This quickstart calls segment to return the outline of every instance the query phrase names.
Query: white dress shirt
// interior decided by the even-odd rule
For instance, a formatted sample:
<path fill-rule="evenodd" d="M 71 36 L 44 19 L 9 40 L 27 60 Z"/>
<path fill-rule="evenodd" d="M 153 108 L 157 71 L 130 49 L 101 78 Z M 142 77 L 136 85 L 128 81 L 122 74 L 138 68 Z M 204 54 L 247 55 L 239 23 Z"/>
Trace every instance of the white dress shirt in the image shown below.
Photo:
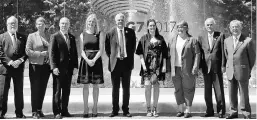
<path fill-rule="evenodd" d="M 238 43 L 239 39 L 241 35 L 240 33 L 238 36 L 232 36 L 234 45 L 234 49 L 235 49 Z"/>
<path fill-rule="evenodd" d="M 212 49 L 213 42 L 213 38 L 214 32 L 210 33 L 212 34 L 208 33 L 208 37 L 209 45 L 210 49 Z"/>
<path fill-rule="evenodd" d="M 182 67 L 181 58 L 181 56 L 184 44 L 185 44 L 186 40 L 182 39 L 178 34 L 176 45 L 176 51 L 175 62 L 175 66 L 180 67 Z"/>
<path fill-rule="evenodd" d="M 127 56 L 126 47 L 126 40 L 125 35 L 124 31 L 125 33 L 124 28 L 120 29 L 117 27 L 117 30 L 119 42 L 120 44 L 121 35 L 120 34 L 120 30 L 122 30 L 123 41 L 124 47 L 124 58 L 128 57 Z M 117 57 L 120 58 L 120 47 L 119 49 L 120 46 L 119 44 L 118 48 L 117 52 L 118 51 Z"/>

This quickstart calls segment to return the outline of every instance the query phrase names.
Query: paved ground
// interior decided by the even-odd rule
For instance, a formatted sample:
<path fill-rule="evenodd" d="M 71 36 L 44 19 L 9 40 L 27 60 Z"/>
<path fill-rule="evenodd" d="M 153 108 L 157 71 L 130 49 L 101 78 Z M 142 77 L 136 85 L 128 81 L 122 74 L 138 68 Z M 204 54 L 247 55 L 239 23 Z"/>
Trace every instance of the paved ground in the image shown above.
<path fill-rule="evenodd" d="M 158 119 L 177 119 L 177 117 L 174 117 L 176 113 L 176 103 L 174 95 L 174 88 L 161 88 L 159 102 L 158 107 L 158 111 L 161 117 L 158 117 Z M 130 111 L 133 115 L 132 119 L 153 119 L 153 117 L 145 117 L 145 107 L 144 88 L 131 88 Z M 99 116 L 97 119 L 127 119 L 126 117 L 122 117 L 122 111 L 120 111 L 120 116 L 112 118 L 107 117 L 111 111 L 111 88 L 100 88 L 100 92 L 98 108 Z M 70 101 L 69 107 L 70 113 L 76 115 L 71 119 L 82 119 L 83 114 L 83 103 L 82 88 L 72 88 L 71 92 Z M 202 116 L 206 108 L 205 105 L 203 93 L 203 88 L 197 88 L 196 90 L 192 108 L 193 114 L 193 119 L 202 119 L 201 114 Z M 53 118 L 52 111 L 52 88 L 48 88 L 46 94 L 44 102 L 43 111 L 46 115 L 47 119 Z M 23 109 L 25 115 L 31 118 L 30 92 L 30 88 L 24 88 L 24 111 Z M 14 101 L 13 90 L 11 89 L 9 93 L 8 110 L 6 117 L 11 118 L 15 117 L 14 111 L 15 111 L 14 105 Z M 250 100 L 254 119 L 256 117 L 256 89 L 250 89 Z M 90 89 L 89 105 L 90 113 L 92 108 L 93 101 L 92 94 L 92 89 Z M 227 111 L 228 111 L 228 92 L 225 88 L 225 95 Z M 207 119 L 214 119 L 217 117 L 211 117 Z M 119 99 L 122 101 L 122 98 Z M 215 98 L 212 99 L 215 101 Z"/>

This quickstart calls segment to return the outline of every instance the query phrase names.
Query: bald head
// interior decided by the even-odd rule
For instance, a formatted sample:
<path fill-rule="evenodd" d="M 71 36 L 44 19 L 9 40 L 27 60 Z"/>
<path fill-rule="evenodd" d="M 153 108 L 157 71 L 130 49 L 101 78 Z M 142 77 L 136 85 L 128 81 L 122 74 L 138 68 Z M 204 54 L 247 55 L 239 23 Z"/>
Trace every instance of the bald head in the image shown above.
<path fill-rule="evenodd" d="M 69 28 L 70 26 L 70 22 L 68 18 L 66 17 L 62 17 L 64 18 L 61 18 L 59 23 L 60 31 L 62 31 L 64 33 L 68 33 Z"/>
<path fill-rule="evenodd" d="M 8 18 L 6 23 L 7 25 L 7 31 L 11 33 L 15 33 L 17 31 L 18 27 L 18 21 L 16 17 L 14 16 L 12 16 Z"/>

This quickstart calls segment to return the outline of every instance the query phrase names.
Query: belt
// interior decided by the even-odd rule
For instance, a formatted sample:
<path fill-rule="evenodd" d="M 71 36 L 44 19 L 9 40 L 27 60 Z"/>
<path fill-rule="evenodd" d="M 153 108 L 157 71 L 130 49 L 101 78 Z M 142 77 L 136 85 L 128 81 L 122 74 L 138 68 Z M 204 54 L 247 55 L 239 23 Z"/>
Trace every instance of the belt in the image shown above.
<path fill-rule="evenodd" d="M 117 59 L 122 60 L 126 59 L 124 58 L 126 57 L 117 57 Z"/>

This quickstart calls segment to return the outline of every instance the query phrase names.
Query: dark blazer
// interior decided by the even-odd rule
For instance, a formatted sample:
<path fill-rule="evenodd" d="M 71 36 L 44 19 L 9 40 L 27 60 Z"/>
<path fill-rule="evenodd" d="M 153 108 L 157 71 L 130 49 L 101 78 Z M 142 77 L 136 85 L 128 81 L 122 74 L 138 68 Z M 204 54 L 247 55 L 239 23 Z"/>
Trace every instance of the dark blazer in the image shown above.
<path fill-rule="evenodd" d="M 212 71 L 215 73 L 221 73 L 222 70 L 221 69 L 222 65 L 225 64 L 224 53 L 224 43 L 225 35 L 220 32 L 216 32 L 215 30 L 213 37 L 212 49 L 211 47 L 210 49 L 208 37 L 208 33 L 206 31 L 201 37 L 200 35 L 198 39 L 201 53 L 201 57 L 200 68 L 202 68 L 202 72 L 206 74 Z"/>
<path fill-rule="evenodd" d="M 117 32 L 117 28 L 115 27 L 112 29 L 106 34 L 105 49 L 106 53 L 109 58 L 109 64 L 108 68 L 111 73 L 114 69 L 117 61 L 117 52 L 118 54 L 117 48 L 119 44 L 118 34 Z M 127 62 L 127 68 L 125 69 L 132 70 L 134 67 L 134 54 L 136 46 L 136 38 L 134 30 L 126 27 L 125 26 L 124 30 L 126 45 L 127 58 L 126 64 Z"/>
<path fill-rule="evenodd" d="M 66 72 L 68 69 L 70 73 L 71 72 L 72 72 L 74 68 L 78 68 L 78 56 L 77 51 L 75 38 L 72 34 L 68 33 L 69 38 L 70 42 L 70 49 L 69 51 L 64 37 L 60 31 L 53 34 L 51 35 L 50 40 L 49 49 L 49 53 L 50 65 L 52 70 L 56 68 L 58 68 L 60 72 Z"/>
<path fill-rule="evenodd" d="M 181 56 L 182 64 L 182 68 L 183 72 L 187 72 L 184 74 L 192 75 L 192 71 L 194 67 L 197 71 L 199 69 L 200 55 L 200 51 L 197 39 L 194 38 L 190 36 L 189 39 L 187 39 L 183 47 L 182 53 Z M 175 65 L 176 47 L 177 37 L 178 35 L 174 36 L 176 37 L 172 37 L 170 41 L 168 41 L 169 54 L 168 53 L 170 60 L 170 64 L 168 64 L 167 69 L 169 71 L 171 71 L 171 76 L 175 76 Z"/>
<path fill-rule="evenodd" d="M 27 58 L 25 51 L 26 42 L 27 38 L 28 37 L 19 33 L 16 33 L 17 41 L 17 45 L 16 49 L 13 48 L 12 41 L 11 37 L 8 32 L 6 32 L 0 35 L 0 74 L 7 74 L 9 70 L 13 70 L 21 72 L 25 71 L 24 70 L 24 64 Z M 24 61 L 24 62 L 20 64 L 18 68 L 13 68 L 13 67 L 8 65 L 8 63 L 12 60 L 14 61 L 18 59 L 23 59 Z"/>
<path fill-rule="evenodd" d="M 255 44 L 256 46 L 255 40 L 252 40 L 252 39 L 241 34 L 237 45 L 235 49 L 234 48 L 234 44 L 232 36 L 229 37 L 225 39 L 224 44 L 225 55 L 227 62 L 226 67 L 226 71 L 228 80 L 232 80 L 234 75 L 236 80 L 248 81 L 250 77 L 251 73 L 251 71 L 255 63 L 256 55 L 256 51 Z"/>

